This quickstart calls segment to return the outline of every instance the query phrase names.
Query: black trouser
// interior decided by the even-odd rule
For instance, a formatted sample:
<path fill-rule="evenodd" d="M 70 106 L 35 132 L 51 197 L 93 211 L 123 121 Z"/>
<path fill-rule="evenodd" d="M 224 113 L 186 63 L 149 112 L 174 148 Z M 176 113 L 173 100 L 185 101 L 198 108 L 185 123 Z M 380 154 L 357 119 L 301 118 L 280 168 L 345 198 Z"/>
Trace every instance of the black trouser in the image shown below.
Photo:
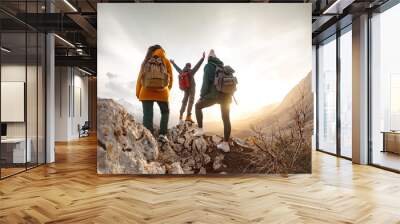
<path fill-rule="evenodd" d="M 184 91 L 184 97 L 182 101 L 182 103 L 180 111 L 180 116 L 184 116 L 183 115 L 186 109 L 186 105 L 187 107 L 187 116 L 189 116 L 192 114 L 192 110 L 194 102 L 195 94 L 195 88 L 194 86 Z"/>
<path fill-rule="evenodd" d="M 198 127 L 201 128 L 203 127 L 203 116 L 202 109 L 216 104 L 220 104 L 222 120 L 223 120 L 224 130 L 224 141 L 228 141 L 230 137 L 231 132 L 230 111 L 230 103 L 226 102 L 219 102 L 218 100 L 214 99 L 199 99 L 196 104 L 195 106 L 196 120 L 197 118 Z"/>
<path fill-rule="evenodd" d="M 167 134 L 169 115 L 169 106 L 168 102 L 157 101 L 145 100 L 147 101 L 142 101 L 143 111 L 143 125 L 153 133 L 153 106 L 154 102 L 157 102 L 161 112 L 160 129 L 159 135 L 165 135 Z"/>

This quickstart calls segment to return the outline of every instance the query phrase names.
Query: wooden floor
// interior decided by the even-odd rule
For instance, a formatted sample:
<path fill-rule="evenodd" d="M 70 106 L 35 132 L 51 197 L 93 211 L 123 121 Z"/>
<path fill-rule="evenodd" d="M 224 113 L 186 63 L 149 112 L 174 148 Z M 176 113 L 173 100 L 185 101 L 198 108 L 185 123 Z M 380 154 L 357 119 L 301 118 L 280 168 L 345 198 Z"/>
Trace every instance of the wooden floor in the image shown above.
<path fill-rule="evenodd" d="M 173 223 L 322 223 L 400 223 L 400 175 L 368 166 L 352 165 L 350 161 L 340 159 L 321 153 L 313 152 L 313 175 L 268 176 L 208 178 L 204 177 L 183 177 L 179 178 L 165 177 L 102 176 L 96 175 L 96 139 L 94 137 L 68 144 L 58 144 L 56 152 L 57 163 L 40 167 L 0 181 L 0 223 Z"/>
<path fill-rule="evenodd" d="M 24 167 L 22 168 L 1 168 L 1 174 L 2 176 L 0 177 L 5 177 L 10 176 L 17 173 L 25 171 L 27 169 Z"/>
<path fill-rule="evenodd" d="M 400 155 L 398 154 L 393 153 L 389 152 L 383 152 L 376 150 L 373 155 L 373 160 L 374 164 L 380 165 L 386 167 L 397 170 L 400 170 Z"/>

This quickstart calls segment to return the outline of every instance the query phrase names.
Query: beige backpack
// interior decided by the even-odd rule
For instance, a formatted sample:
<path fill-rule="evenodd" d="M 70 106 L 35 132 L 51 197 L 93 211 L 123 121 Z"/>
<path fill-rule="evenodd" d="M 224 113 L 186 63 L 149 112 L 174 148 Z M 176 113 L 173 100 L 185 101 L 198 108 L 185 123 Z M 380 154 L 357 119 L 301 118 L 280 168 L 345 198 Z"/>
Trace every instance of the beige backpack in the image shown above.
<path fill-rule="evenodd" d="M 164 89 L 164 88 L 168 86 L 169 80 L 167 71 L 166 67 L 163 62 L 162 59 L 156 56 L 152 56 L 145 64 L 143 69 L 142 84 L 145 88 L 148 88 L 154 90 L 160 91 Z"/>

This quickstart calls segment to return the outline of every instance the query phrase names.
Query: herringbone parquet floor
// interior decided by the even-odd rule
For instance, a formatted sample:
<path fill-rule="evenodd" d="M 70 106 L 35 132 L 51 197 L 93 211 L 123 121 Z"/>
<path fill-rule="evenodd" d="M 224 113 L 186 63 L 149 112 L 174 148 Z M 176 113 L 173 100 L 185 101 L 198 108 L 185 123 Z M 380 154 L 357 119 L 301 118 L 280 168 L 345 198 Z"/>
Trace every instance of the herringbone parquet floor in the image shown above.
<path fill-rule="evenodd" d="M 296 223 L 400 223 L 400 175 L 367 166 L 352 165 L 351 162 L 318 152 L 313 152 L 313 174 L 309 175 L 272 176 L 232 177 L 183 177 L 179 178 L 167 177 L 101 176 L 96 175 L 96 139 L 92 137 L 80 141 L 57 145 L 57 163 L 40 167 L 10 178 L 0 181 L 0 223 L 173 223 Z"/>

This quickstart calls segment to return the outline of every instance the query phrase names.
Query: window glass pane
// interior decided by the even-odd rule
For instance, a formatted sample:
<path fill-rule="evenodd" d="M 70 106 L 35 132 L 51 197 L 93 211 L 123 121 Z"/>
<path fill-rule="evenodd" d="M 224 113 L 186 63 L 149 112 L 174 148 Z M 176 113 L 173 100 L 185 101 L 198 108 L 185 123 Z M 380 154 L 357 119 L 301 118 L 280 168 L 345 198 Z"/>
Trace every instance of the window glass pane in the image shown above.
<path fill-rule="evenodd" d="M 399 98 L 400 94 L 400 73 L 398 74 L 391 74 L 390 87 L 390 102 L 390 122 L 391 130 L 400 130 L 400 102 Z"/>
<path fill-rule="evenodd" d="M 38 79 L 37 77 L 38 85 L 38 164 L 42 164 L 45 163 L 45 86 L 45 61 L 46 57 L 45 50 L 45 35 L 39 32 L 38 39 L 39 37 L 38 44 Z"/>
<path fill-rule="evenodd" d="M 27 28 L 27 66 L 26 95 L 26 106 L 27 119 L 26 123 L 27 127 L 27 140 L 28 148 L 31 152 L 29 161 L 26 166 L 29 168 L 37 166 L 38 162 L 38 58 L 38 33 L 34 29 Z M 37 13 L 39 10 L 39 6 L 37 1 L 27 2 L 26 13 Z M 38 22 L 36 17 L 28 17 L 28 21 L 34 24 Z"/>
<path fill-rule="evenodd" d="M 1 122 L 2 126 L 1 157 L 2 177 L 8 176 L 25 170 L 26 161 L 30 161 L 30 151 L 29 144 L 26 144 L 26 131 L 25 108 L 26 74 L 26 32 L 18 32 L 14 33 L 1 33 L 1 46 L 3 50 L 1 50 Z"/>
<path fill-rule="evenodd" d="M 341 35 L 340 40 L 340 104 L 340 109 L 341 131 L 341 155 L 347 157 L 352 158 L 352 35 L 351 30 Z"/>
<path fill-rule="evenodd" d="M 37 165 L 37 156 L 38 158 L 37 149 L 37 134 L 38 130 L 37 119 L 37 102 L 37 83 L 38 79 L 37 75 L 38 71 L 37 62 L 38 62 L 37 51 L 37 45 L 38 37 L 36 32 L 27 32 L 27 78 L 26 85 L 27 91 L 26 95 L 27 111 L 27 141 L 31 152 L 30 155 L 30 159 L 28 163 L 28 168 L 33 167 Z"/>
<path fill-rule="evenodd" d="M 400 20 L 400 3 L 392 8 L 380 14 L 374 15 L 372 19 L 372 78 L 371 82 L 372 94 L 371 100 L 372 108 L 371 114 L 372 126 L 372 163 L 393 169 L 400 170 L 400 115 L 399 111 L 400 107 L 400 65 L 399 61 L 400 43 L 400 33 L 397 28 Z"/>
<path fill-rule="evenodd" d="M 318 145 L 319 149 L 327 152 L 336 153 L 336 42 L 334 37 L 333 40 L 325 44 L 319 46 L 318 51 L 318 90 L 319 88 L 318 97 L 318 105 L 319 121 L 318 126 L 319 130 L 318 137 Z"/>

